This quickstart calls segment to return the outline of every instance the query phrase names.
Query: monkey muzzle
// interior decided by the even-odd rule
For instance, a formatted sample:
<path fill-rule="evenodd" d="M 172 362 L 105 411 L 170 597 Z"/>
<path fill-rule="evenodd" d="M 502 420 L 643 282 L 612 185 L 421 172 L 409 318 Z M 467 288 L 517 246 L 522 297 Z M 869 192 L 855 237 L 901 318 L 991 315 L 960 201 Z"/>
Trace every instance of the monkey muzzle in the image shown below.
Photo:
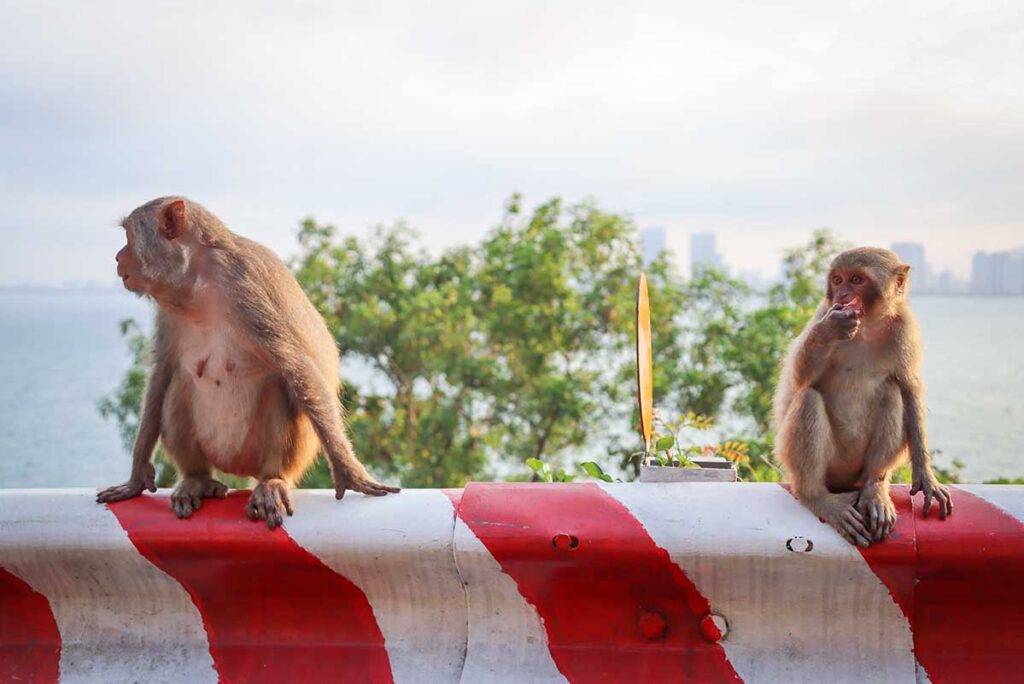
<path fill-rule="evenodd" d="M 856 295 L 847 302 L 841 305 L 843 310 L 858 317 L 862 316 L 864 313 L 864 308 L 860 296 Z"/>

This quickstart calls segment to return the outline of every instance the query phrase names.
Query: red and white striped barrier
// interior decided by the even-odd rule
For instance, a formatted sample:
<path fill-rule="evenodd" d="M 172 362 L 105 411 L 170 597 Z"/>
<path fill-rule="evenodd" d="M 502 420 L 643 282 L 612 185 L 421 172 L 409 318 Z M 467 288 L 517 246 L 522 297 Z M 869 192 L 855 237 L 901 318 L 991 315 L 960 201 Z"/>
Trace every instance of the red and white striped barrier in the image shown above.
<path fill-rule="evenodd" d="M 956 512 L 945 522 L 923 517 L 902 486 L 894 490 L 901 517 L 892 538 L 865 551 L 850 546 L 778 486 L 761 484 L 472 484 L 463 490 L 412 490 L 379 499 L 350 494 L 340 503 L 328 492 L 296 491 L 296 514 L 277 532 L 245 518 L 246 491 L 208 502 L 191 520 L 178 521 L 168 509 L 167 492 L 100 507 L 92 491 L 0 490 L 0 682 L 244 681 L 549 682 L 625 681 L 898 682 L 1021 681 L 1024 630 L 1024 486 L 959 486 L 954 489 Z"/>

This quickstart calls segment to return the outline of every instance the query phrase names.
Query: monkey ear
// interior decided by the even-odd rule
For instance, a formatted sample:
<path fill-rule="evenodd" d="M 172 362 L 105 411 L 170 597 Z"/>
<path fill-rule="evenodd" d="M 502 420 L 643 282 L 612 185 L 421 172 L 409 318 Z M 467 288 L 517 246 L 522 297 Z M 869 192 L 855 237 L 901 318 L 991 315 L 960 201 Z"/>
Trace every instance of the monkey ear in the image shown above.
<path fill-rule="evenodd" d="M 902 293 L 905 289 L 908 276 L 911 266 L 906 264 L 902 264 L 896 268 L 894 275 L 895 286 L 897 293 Z"/>
<path fill-rule="evenodd" d="M 172 240 L 179 238 L 185 232 L 186 226 L 186 213 L 185 202 L 180 199 L 176 199 L 165 206 L 161 211 L 159 225 L 160 234 L 167 239 Z"/>

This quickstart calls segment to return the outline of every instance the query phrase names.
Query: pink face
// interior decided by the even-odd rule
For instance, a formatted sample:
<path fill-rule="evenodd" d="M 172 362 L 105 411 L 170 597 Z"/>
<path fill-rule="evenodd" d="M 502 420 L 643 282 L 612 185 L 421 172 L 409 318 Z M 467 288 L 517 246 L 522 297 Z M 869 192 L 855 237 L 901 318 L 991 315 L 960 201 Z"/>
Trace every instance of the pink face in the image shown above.
<path fill-rule="evenodd" d="M 858 269 L 833 269 L 829 275 L 829 291 L 832 303 L 846 307 L 851 306 L 863 311 L 864 307 L 869 306 L 877 297 L 878 292 L 872 280 L 862 271 Z"/>

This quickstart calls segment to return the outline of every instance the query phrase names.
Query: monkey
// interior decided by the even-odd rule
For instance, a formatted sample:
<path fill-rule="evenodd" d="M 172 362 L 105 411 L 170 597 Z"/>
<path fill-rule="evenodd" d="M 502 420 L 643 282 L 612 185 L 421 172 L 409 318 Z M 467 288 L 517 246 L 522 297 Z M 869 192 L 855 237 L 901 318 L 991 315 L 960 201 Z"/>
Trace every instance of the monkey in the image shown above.
<path fill-rule="evenodd" d="M 170 507 L 179 518 L 189 518 L 206 497 L 224 498 L 228 487 L 214 478 L 211 469 L 257 478 L 246 508 L 249 519 L 264 521 L 271 530 L 282 524 L 284 514 L 294 514 L 289 491 L 323 449 L 331 469 L 336 498 L 341 499 L 348 488 L 374 497 L 400 491 L 373 479 L 355 455 L 344 426 L 340 401 L 339 352 L 327 325 L 284 263 L 269 248 L 235 233 L 202 206 L 183 197 L 159 197 L 135 209 L 122 221 L 127 243 L 116 253 L 117 273 L 127 291 L 152 299 L 157 306 L 153 354 L 128 482 L 99 491 L 97 503 L 114 502 L 156 491 L 152 452 L 159 438 L 181 477 L 170 498 Z"/>
<path fill-rule="evenodd" d="M 924 493 L 923 514 L 927 516 L 935 499 L 940 519 L 945 519 L 954 510 L 949 489 L 939 483 L 932 471 L 927 445 L 922 382 L 920 376 L 921 348 L 919 328 L 908 302 L 910 268 L 888 249 L 864 247 L 841 252 L 831 263 L 824 296 L 810 322 L 790 346 L 784 360 L 773 403 L 776 432 L 775 450 L 798 500 L 850 542 L 863 548 L 885 539 L 892 530 L 897 517 L 889 490 L 890 472 L 909 454 L 912 471 L 911 495 Z"/>

